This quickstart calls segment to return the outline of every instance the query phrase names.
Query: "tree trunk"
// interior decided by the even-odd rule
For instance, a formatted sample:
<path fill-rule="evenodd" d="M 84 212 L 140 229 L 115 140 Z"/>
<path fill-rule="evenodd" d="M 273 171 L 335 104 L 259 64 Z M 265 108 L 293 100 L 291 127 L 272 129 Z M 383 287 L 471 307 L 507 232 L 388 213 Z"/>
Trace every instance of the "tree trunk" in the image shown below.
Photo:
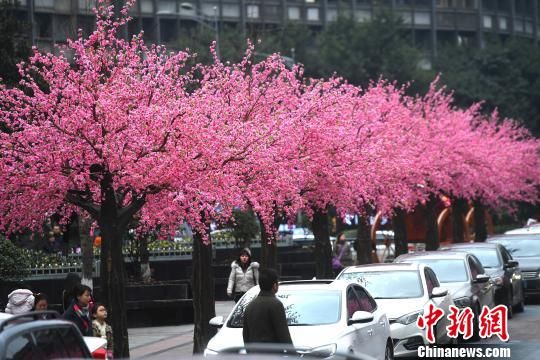
<path fill-rule="evenodd" d="M 467 200 L 460 198 L 458 198 L 453 201 L 452 206 L 452 216 L 453 238 L 453 243 L 463 243 L 465 240 L 465 228 L 464 230 L 465 213 L 467 206 Z"/>
<path fill-rule="evenodd" d="M 316 277 L 319 279 L 332 279 L 334 276 L 331 264 L 332 251 L 329 236 L 328 215 L 326 211 L 319 209 L 315 209 L 314 212 L 312 225 L 315 239 L 315 249 Z"/>
<path fill-rule="evenodd" d="M 106 174 L 101 181 L 102 197 L 101 210 L 99 215 L 98 224 L 100 228 L 102 238 L 101 251 L 101 300 L 107 307 L 114 336 L 114 358 L 129 358 L 129 344 L 127 326 L 125 283 L 126 273 L 125 275 L 124 257 L 122 252 L 123 238 L 127 227 L 127 223 L 126 219 L 119 216 L 119 207 L 117 203 L 116 195 L 112 186 L 112 175 Z"/>
<path fill-rule="evenodd" d="M 88 286 L 93 290 L 93 268 L 94 262 L 93 243 L 90 234 L 91 220 L 79 216 L 78 219 L 79 224 L 78 228 L 82 254 L 82 276 L 81 283 Z"/>
<path fill-rule="evenodd" d="M 426 250 L 430 251 L 433 250 L 438 250 L 440 243 L 436 211 L 437 199 L 434 195 L 430 195 L 430 197 L 427 202 L 425 206 L 426 222 L 426 237 L 425 235 Z"/>
<path fill-rule="evenodd" d="M 262 220 L 258 214 L 261 226 L 261 258 L 260 260 L 262 268 L 272 268 L 277 270 L 277 245 L 275 239 L 275 237 L 270 243 L 269 238 L 270 240 L 269 234 L 276 234 L 276 229 L 277 227 L 274 222 L 272 229 L 267 229 L 267 227 L 262 221 Z"/>
<path fill-rule="evenodd" d="M 484 242 L 487 238 L 487 230 L 485 214 L 485 208 L 483 204 L 480 199 L 474 199 L 474 213 L 475 235 L 475 242 Z"/>
<path fill-rule="evenodd" d="M 148 236 L 145 234 L 139 238 L 139 244 L 140 268 L 141 279 L 143 283 L 149 283 L 151 280 L 151 272 L 149 264 Z"/>
<path fill-rule="evenodd" d="M 209 325 L 209 321 L 215 316 L 215 299 L 214 294 L 215 290 L 213 273 L 212 268 L 212 243 L 204 244 L 202 235 L 196 231 L 193 236 L 193 243 L 192 262 L 193 266 L 192 275 L 192 289 L 193 297 L 194 319 L 193 353 L 203 353 L 209 341 L 216 332 L 214 328 Z"/>
<path fill-rule="evenodd" d="M 405 211 L 402 209 L 396 209 L 395 213 L 392 220 L 394 235 L 395 253 L 395 257 L 399 257 L 397 256 L 408 253 L 408 244 L 407 246 L 408 241 L 407 236 L 405 218 Z"/>
<path fill-rule="evenodd" d="M 372 251 L 371 234 L 369 220 L 368 215 L 359 217 L 359 221 L 357 231 L 357 235 L 355 243 L 355 248 L 357 252 L 357 264 L 361 265 L 366 264 L 372 263 L 371 255 Z"/>

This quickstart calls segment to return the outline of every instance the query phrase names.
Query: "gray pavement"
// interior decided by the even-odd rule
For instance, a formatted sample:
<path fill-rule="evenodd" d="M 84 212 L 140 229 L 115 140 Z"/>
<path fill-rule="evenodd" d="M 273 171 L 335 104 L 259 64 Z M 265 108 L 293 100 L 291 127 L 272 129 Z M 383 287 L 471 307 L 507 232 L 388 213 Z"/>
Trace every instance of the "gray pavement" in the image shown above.
<path fill-rule="evenodd" d="M 176 358 L 186 358 L 191 357 L 193 348 L 193 324 L 158 327 L 136 328 L 129 329 L 130 353 L 132 359 L 165 358 L 171 359 Z M 228 316 L 234 305 L 234 301 L 216 301 L 216 315 Z"/>

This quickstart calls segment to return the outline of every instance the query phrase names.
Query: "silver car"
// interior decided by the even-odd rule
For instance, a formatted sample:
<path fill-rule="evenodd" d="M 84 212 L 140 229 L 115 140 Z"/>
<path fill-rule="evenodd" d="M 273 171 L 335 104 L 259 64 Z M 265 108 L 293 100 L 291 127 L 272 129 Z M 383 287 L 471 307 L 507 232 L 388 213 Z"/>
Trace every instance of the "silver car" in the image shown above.
<path fill-rule="evenodd" d="M 334 280 L 318 280 L 316 281 L 297 281 L 280 283 L 276 297 L 283 303 L 293 344 L 302 354 L 329 357 L 337 353 L 364 354 L 380 360 L 393 359 L 393 349 L 387 317 L 374 300 L 360 285 Z M 211 319 L 210 325 L 220 328 L 219 332 L 210 340 L 205 351 L 205 356 L 216 355 L 227 351 L 231 348 L 240 348 L 244 346 L 242 333 L 244 310 L 247 306 L 260 292 L 259 286 L 255 286 L 244 295 L 235 306 L 226 320 L 221 316 Z"/>
<path fill-rule="evenodd" d="M 455 304 L 458 308 L 463 308 L 470 307 L 474 314 L 473 323 L 474 328 L 473 333 L 472 340 L 479 340 L 479 323 L 478 319 L 484 305 L 490 308 L 494 307 L 494 287 L 480 262 L 474 255 L 464 252 L 442 251 L 427 251 L 402 255 L 396 258 L 395 262 L 400 263 L 406 262 L 411 263 L 422 263 L 428 265 L 436 274 L 441 286 L 447 288 L 453 299 Z"/>
<path fill-rule="evenodd" d="M 394 356 L 416 356 L 418 347 L 429 344 L 426 337 L 426 331 L 419 328 L 416 323 L 419 316 L 424 315 L 424 309 L 431 304 L 444 310 L 445 314 L 450 314 L 450 305 L 455 305 L 447 290 L 441 287 L 434 272 L 426 264 L 392 263 L 390 264 L 376 264 L 347 267 L 338 275 L 337 279 L 356 282 L 365 287 L 374 298 L 379 306 L 386 312 L 389 319 L 391 333 L 394 344 Z M 449 319 L 445 316 L 436 324 L 435 335 L 436 344 L 443 344 L 454 343 L 456 339 L 448 338 L 446 328 L 449 324 Z"/>

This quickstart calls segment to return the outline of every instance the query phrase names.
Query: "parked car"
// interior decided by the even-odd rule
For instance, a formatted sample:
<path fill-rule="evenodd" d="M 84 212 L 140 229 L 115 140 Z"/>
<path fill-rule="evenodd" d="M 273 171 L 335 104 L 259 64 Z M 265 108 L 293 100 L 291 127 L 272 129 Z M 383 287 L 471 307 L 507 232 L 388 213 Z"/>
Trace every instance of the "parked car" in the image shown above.
<path fill-rule="evenodd" d="M 426 338 L 426 331 L 419 328 L 416 323 L 418 317 L 424 313 L 424 309 L 431 304 L 444 310 L 447 315 L 450 311 L 450 305 L 454 305 L 452 298 L 448 293 L 447 289 L 441 287 L 433 270 L 426 265 L 414 263 L 393 263 L 389 264 L 376 264 L 346 267 L 336 279 L 355 282 L 366 288 L 387 315 L 390 325 L 391 335 L 393 340 L 395 356 L 416 356 L 418 347 L 429 344 Z M 444 344 L 456 342 L 447 336 L 446 328 L 449 324 L 448 318 L 444 317 L 438 322 L 435 330 L 436 344 Z"/>
<path fill-rule="evenodd" d="M 493 307 L 494 303 L 494 288 L 489 276 L 485 272 L 480 262 L 474 255 L 464 252 L 438 251 L 427 251 L 410 254 L 401 255 L 394 261 L 400 263 L 404 262 L 421 263 L 428 265 L 435 273 L 441 285 L 448 289 L 457 307 L 462 308 L 470 307 L 474 314 L 473 323 L 474 327 L 472 340 L 479 340 L 479 324 L 478 319 L 483 306 Z"/>
<path fill-rule="evenodd" d="M 106 359 L 106 340 L 96 337 L 83 337 L 76 325 L 68 321 L 59 318 L 59 314 L 53 311 L 40 311 L 14 315 L 0 313 L 0 359 L 44 359 L 74 358 L 83 359 Z"/>
<path fill-rule="evenodd" d="M 454 244 L 442 247 L 440 250 L 460 251 L 466 251 L 476 256 L 480 261 L 486 272 L 491 278 L 495 286 L 495 290 L 494 295 L 496 304 L 502 304 L 507 306 L 509 317 L 513 315 L 513 310 L 521 313 L 524 309 L 524 296 L 521 270 L 518 262 L 513 259 L 511 254 L 506 249 L 503 245 L 495 243 L 461 243 L 459 244 Z"/>
<path fill-rule="evenodd" d="M 505 232 L 505 235 L 540 235 L 540 223 L 534 223 L 530 225 L 525 227 L 511 230 Z"/>
<path fill-rule="evenodd" d="M 361 285 L 342 281 L 324 280 L 296 281 L 280 283 L 279 290 L 276 296 L 284 305 L 294 347 L 300 349 L 305 354 L 316 354 L 328 358 L 336 353 L 366 354 L 377 359 L 393 359 L 393 349 L 388 320 L 385 313 L 378 307 L 376 302 Z M 225 321 L 221 315 L 210 320 L 211 325 L 222 329 L 210 340 L 205 351 L 206 356 L 219 354 L 229 348 L 240 348 L 244 346 L 242 333 L 244 310 L 260 291 L 258 286 L 251 288 L 239 301 Z"/>
<path fill-rule="evenodd" d="M 524 293 L 526 298 L 540 297 L 540 235 L 509 235 L 505 234 L 488 238 L 487 242 L 492 243 L 497 243 L 503 245 L 510 253 L 514 259 L 518 261 L 522 272 L 523 286 Z"/>
<path fill-rule="evenodd" d="M 309 245 L 313 244 L 315 238 L 313 233 L 310 229 L 306 228 L 298 227 L 300 228 L 295 228 L 291 230 L 292 240 L 293 245 L 301 246 L 305 245 Z"/>

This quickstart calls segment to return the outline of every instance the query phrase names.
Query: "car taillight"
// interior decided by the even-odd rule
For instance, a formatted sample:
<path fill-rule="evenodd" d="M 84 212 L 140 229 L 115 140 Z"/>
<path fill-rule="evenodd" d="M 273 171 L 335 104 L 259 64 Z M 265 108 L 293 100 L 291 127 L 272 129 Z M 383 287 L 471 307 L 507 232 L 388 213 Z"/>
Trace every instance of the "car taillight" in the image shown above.
<path fill-rule="evenodd" d="M 92 353 L 92 357 L 95 359 L 107 359 L 107 352 L 105 348 L 98 348 Z"/>

